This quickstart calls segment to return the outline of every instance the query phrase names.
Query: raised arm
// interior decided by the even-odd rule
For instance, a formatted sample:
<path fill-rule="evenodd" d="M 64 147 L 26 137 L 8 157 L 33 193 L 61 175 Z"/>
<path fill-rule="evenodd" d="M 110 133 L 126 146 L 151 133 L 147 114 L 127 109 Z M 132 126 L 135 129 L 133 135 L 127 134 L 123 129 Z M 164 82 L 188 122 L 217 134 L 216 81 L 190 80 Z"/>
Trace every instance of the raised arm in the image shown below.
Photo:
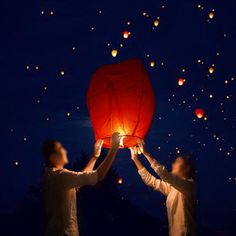
<path fill-rule="evenodd" d="M 58 184 L 66 188 L 72 188 L 81 187 L 87 185 L 94 185 L 99 181 L 100 181 L 104 178 L 111 166 L 118 149 L 120 144 L 120 138 L 119 133 L 114 133 L 112 136 L 111 147 L 105 159 L 95 171 L 88 171 L 80 172 L 70 171 L 65 169 L 61 170 L 58 171 Z"/>
<path fill-rule="evenodd" d="M 174 175 L 170 172 L 168 172 L 164 166 L 157 162 L 155 158 L 154 158 L 147 152 L 145 144 L 143 140 L 142 139 L 139 143 L 139 147 L 141 151 L 147 159 L 151 165 L 151 166 L 153 169 L 160 177 L 163 181 L 169 184 L 175 188 L 179 191 L 183 193 L 187 194 L 192 191 L 192 188 L 194 188 L 194 184 L 193 181 L 188 180 L 177 177 L 179 176 Z"/>
<path fill-rule="evenodd" d="M 83 170 L 83 172 L 85 172 L 92 171 L 94 167 L 99 156 L 100 156 L 103 143 L 103 140 L 100 139 L 96 141 L 94 147 L 94 153 L 92 157 L 87 164 Z"/>
<path fill-rule="evenodd" d="M 121 137 L 119 134 L 120 133 L 115 133 L 112 135 L 111 142 L 111 147 L 105 159 L 104 160 L 97 169 L 98 175 L 98 181 L 99 181 L 103 180 L 105 176 L 109 170 L 114 160 L 114 158 L 120 145 L 120 141 Z"/>
<path fill-rule="evenodd" d="M 156 178 L 149 173 L 139 160 L 136 147 L 132 147 L 131 149 L 130 147 L 131 154 L 131 158 L 133 161 L 138 170 L 138 172 L 142 179 L 145 184 L 150 187 L 157 191 L 158 191 L 165 195 L 168 195 L 170 191 L 170 185 L 167 183 Z"/>

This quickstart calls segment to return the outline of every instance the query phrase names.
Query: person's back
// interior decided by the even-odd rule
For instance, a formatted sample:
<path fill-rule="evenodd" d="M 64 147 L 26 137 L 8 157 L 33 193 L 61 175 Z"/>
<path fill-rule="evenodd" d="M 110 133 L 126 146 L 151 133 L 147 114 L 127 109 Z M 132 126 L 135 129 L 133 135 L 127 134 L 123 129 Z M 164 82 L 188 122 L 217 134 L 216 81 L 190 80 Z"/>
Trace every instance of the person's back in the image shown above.
<path fill-rule="evenodd" d="M 147 152 L 144 141 L 140 139 L 139 146 L 141 151 L 147 159 L 155 173 L 159 175 L 160 179 L 156 178 L 151 174 L 146 169 L 139 160 L 136 147 L 131 148 L 131 157 L 135 164 L 141 177 L 145 184 L 151 187 L 155 190 L 160 192 L 167 197 L 166 204 L 168 216 L 169 230 L 169 236 L 193 236 L 197 235 L 196 214 L 196 186 L 193 180 L 194 173 L 194 169 L 191 160 L 188 156 L 180 156 L 176 158 L 172 165 L 172 171 L 170 172 L 167 171 L 164 166 L 159 163 Z"/>
<path fill-rule="evenodd" d="M 185 232 L 185 234 L 196 232 L 196 211 L 195 213 L 196 207 L 196 190 L 194 180 L 190 179 L 185 181 L 189 182 L 185 186 L 189 186 L 186 192 L 184 193 L 169 185 L 170 190 L 167 196 L 166 203 L 168 218 L 170 235 L 181 235 L 181 232 Z"/>
<path fill-rule="evenodd" d="M 43 178 L 43 188 L 47 213 L 48 224 L 46 234 L 51 236 L 56 235 L 69 235 L 78 236 L 79 234 L 78 232 L 76 200 L 76 187 L 80 187 L 84 185 L 95 185 L 97 182 L 97 171 L 87 172 L 76 172 L 70 171 L 66 169 L 50 168 L 46 168 Z"/>

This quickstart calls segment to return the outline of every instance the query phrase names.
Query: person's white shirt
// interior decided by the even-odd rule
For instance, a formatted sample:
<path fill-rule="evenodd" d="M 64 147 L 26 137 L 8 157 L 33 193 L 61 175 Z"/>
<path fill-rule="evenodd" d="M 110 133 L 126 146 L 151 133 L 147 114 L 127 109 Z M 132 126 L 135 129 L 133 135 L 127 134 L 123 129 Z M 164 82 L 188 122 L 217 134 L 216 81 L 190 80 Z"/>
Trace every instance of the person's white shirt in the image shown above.
<path fill-rule="evenodd" d="M 98 178 L 97 171 L 85 172 L 78 172 L 70 171 L 66 169 L 50 168 L 46 168 L 43 178 L 43 189 L 44 193 L 48 219 L 47 224 L 46 235 L 49 236 L 79 236 L 79 233 L 77 219 L 76 194 L 76 188 L 78 188 L 87 185 L 94 185 L 98 182 Z"/>
<path fill-rule="evenodd" d="M 168 216 L 169 230 L 169 236 L 175 236 L 196 235 L 196 221 L 195 217 L 196 195 L 196 189 L 195 182 L 191 179 L 185 180 L 178 177 L 172 174 L 166 170 L 164 166 L 160 165 L 156 160 L 151 165 L 155 172 L 160 176 L 161 180 L 156 178 L 152 175 L 144 168 L 138 171 L 141 177 L 145 184 L 151 187 L 155 190 L 160 192 L 166 196 L 167 196 L 166 204 Z"/>

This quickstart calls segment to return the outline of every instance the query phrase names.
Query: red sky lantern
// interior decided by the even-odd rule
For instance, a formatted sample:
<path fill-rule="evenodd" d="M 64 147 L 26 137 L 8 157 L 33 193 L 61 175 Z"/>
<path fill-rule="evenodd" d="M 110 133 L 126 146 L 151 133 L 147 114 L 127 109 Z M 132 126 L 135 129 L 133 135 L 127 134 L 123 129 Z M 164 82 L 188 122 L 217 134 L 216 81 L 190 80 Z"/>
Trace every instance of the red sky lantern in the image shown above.
<path fill-rule="evenodd" d="M 205 111 L 201 108 L 197 108 L 196 110 L 195 108 L 195 115 L 200 119 L 204 117 L 204 115 Z"/>
<path fill-rule="evenodd" d="M 178 84 L 179 86 L 183 86 L 186 80 L 183 78 L 179 78 L 178 80 Z"/>
<path fill-rule="evenodd" d="M 122 177 L 119 177 L 117 181 L 117 183 L 121 185 L 123 182 L 123 181 Z"/>
<path fill-rule="evenodd" d="M 104 147 L 110 147 L 110 139 L 113 132 L 120 132 L 121 135 L 124 135 L 123 146 L 125 148 L 137 145 L 137 141 L 139 138 L 143 139 L 150 127 L 154 112 L 155 102 L 154 93 L 149 78 L 148 74 L 141 61 L 135 59 L 133 60 L 129 60 L 116 64 L 106 65 L 101 67 L 93 74 L 87 93 L 87 103 L 90 115 L 91 122 L 94 129 L 95 139 L 104 139 Z"/>
<path fill-rule="evenodd" d="M 123 34 L 123 38 L 127 39 L 130 35 L 131 33 L 128 31 L 124 31 Z"/>

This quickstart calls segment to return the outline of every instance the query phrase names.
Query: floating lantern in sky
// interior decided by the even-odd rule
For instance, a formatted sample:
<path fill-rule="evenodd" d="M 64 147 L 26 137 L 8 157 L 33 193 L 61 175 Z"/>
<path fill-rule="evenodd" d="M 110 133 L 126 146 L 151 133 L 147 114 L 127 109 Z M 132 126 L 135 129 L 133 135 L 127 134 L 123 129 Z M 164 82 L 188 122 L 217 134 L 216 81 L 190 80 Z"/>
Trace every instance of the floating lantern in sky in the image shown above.
<path fill-rule="evenodd" d="M 127 39 L 130 35 L 132 33 L 128 31 L 124 31 L 123 34 L 123 38 Z"/>
<path fill-rule="evenodd" d="M 121 185 L 123 182 L 123 181 L 122 177 L 119 177 L 117 181 L 117 183 Z"/>
<path fill-rule="evenodd" d="M 209 73 L 212 74 L 214 73 L 214 67 L 210 67 L 209 69 Z"/>
<path fill-rule="evenodd" d="M 198 116 L 196 117 L 200 119 L 203 118 L 203 117 L 205 113 L 205 112 L 202 108 L 198 108 L 196 109 L 195 110 L 195 115 Z"/>
<path fill-rule="evenodd" d="M 178 80 L 178 84 L 179 86 L 183 86 L 186 80 L 183 78 L 179 78 Z"/>
<path fill-rule="evenodd" d="M 63 71 L 60 71 L 61 76 L 64 76 L 65 74 L 66 73 L 62 70 Z"/>
<path fill-rule="evenodd" d="M 160 23 L 159 20 L 156 19 L 153 23 L 156 28 L 159 24 Z"/>
<path fill-rule="evenodd" d="M 155 66 L 155 62 L 153 61 L 150 62 L 150 67 L 154 67 Z"/>
<path fill-rule="evenodd" d="M 214 12 L 213 11 L 208 14 L 209 19 L 213 19 L 214 17 Z"/>
<path fill-rule="evenodd" d="M 106 65 L 100 68 L 93 74 L 87 93 L 87 101 L 91 122 L 94 129 L 95 139 L 104 139 L 104 147 L 110 147 L 110 139 L 113 132 L 119 132 L 123 137 L 122 144 L 124 148 L 136 146 L 139 139 L 144 139 L 145 136 L 151 124 L 153 116 L 155 103 L 154 93 L 149 78 L 149 76 L 141 61 L 135 59 L 133 60 L 129 60 L 116 64 Z"/>
<path fill-rule="evenodd" d="M 114 49 L 111 51 L 111 55 L 114 57 L 116 57 L 118 53 L 118 51 Z"/>

